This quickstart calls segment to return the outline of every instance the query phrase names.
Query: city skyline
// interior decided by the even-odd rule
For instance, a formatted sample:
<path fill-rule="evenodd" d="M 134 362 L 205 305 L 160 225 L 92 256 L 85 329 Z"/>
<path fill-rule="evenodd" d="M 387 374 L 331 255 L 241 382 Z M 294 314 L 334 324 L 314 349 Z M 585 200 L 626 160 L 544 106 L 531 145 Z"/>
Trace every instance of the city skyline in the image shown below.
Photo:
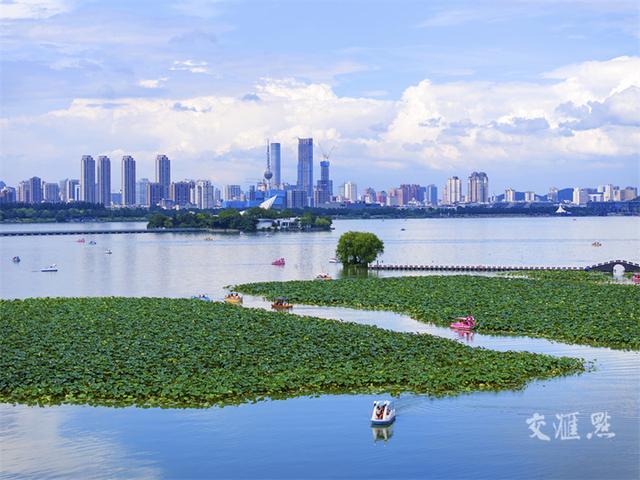
<path fill-rule="evenodd" d="M 415 177 L 441 185 L 452 175 L 474 171 L 492 171 L 493 194 L 510 187 L 540 191 L 552 184 L 594 185 L 604 176 L 617 185 L 638 178 L 640 91 L 640 61 L 636 37 L 638 13 L 634 2 L 568 2 L 507 4 L 499 2 L 415 2 L 398 9 L 390 2 L 377 2 L 364 10 L 355 3 L 337 4 L 198 2 L 179 10 L 172 3 L 156 2 L 151 10 L 142 2 L 124 3 L 116 10 L 99 5 L 41 1 L 35 4 L 18 1 L 3 6 L 3 131 L 0 149 L 3 181 L 14 185 L 36 173 L 49 179 L 58 171 L 70 171 L 81 153 L 92 152 L 117 160 L 127 153 L 137 159 L 140 175 L 154 179 L 154 159 L 158 151 L 178 161 L 172 177 L 185 178 L 195 171 L 222 184 L 241 183 L 264 166 L 264 138 L 281 143 L 282 178 L 292 178 L 296 173 L 294 138 L 311 138 L 335 149 L 330 165 L 334 178 L 359 178 L 359 182 L 384 189 L 383 181 L 398 184 Z M 296 34 L 294 25 L 304 9 L 317 19 L 304 36 Z M 268 12 L 280 28 L 278 37 L 261 21 Z M 322 34 L 322 20 L 333 23 L 331 38 Z M 131 49 L 131 38 L 141 39 Z M 116 28 L 118 37 L 106 34 Z"/>

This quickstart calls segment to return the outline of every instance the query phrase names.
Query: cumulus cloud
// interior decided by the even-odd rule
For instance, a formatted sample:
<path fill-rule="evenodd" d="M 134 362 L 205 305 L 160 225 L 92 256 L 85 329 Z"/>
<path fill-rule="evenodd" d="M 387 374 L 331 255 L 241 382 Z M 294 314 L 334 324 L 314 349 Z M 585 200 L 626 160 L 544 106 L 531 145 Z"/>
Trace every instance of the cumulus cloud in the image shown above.
<path fill-rule="evenodd" d="M 262 167 L 265 137 L 280 141 L 289 160 L 295 158 L 296 137 L 311 136 L 325 144 L 336 145 L 337 165 L 355 177 L 366 176 L 375 164 L 377 176 L 384 177 L 384 169 L 413 171 L 420 168 L 443 171 L 499 168 L 505 165 L 550 168 L 559 160 L 576 168 L 604 162 L 636 162 L 640 153 L 640 83 L 637 58 L 623 57 L 607 61 L 575 65 L 552 72 L 543 82 L 455 82 L 438 84 L 425 80 L 407 88 L 398 101 L 338 95 L 328 83 L 304 83 L 291 79 L 264 79 L 246 96 L 216 95 L 180 99 L 130 98 L 117 103 L 107 100 L 77 99 L 67 108 L 32 117 L 5 120 L 4 158 L 10 159 L 27 150 L 30 158 L 20 161 L 26 177 L 48 158 L 70 158 L 67 169 L 74 171 L 82 153 L 124 151 L 150 163 L 157 152 L 167 152 L 189 176 L 207 176 L 219 182 L 241 182 Z M 186 68 L 205 67 L 190 59 L 180 64 Z M 599 79 L 597 86 L 590 77 L 595 70 Z M 294 161 L 286 163 L 293 172 Z"/>
<path fill-rule="evenodd" d="M 166 82 L 169 79 L 166 77 L 160 77 L 162 78 L 154 79 L 145 79 L 138 81 L 138 85 L 144 88 L 155 89 L 160 87 L 162 83 Z"/>
<path fill-rule="evenodd" d="M 174 61 L 172 66 L 170 68 L 171 71 L 188 71 L 192 73 L 210 73 L 207 65 L 209 64 L 205 61 L 184 60 L 186 61 Z"/>

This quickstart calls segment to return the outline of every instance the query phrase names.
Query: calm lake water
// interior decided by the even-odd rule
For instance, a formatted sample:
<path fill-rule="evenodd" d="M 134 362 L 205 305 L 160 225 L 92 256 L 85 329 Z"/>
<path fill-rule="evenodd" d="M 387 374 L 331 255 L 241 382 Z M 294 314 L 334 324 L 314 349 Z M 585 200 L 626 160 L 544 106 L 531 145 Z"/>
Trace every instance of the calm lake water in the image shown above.
<path fill-rule="evenodd" d="M 117 408 L 66 406 L 42 408 L 0 405 L 0 477 L 236 478 L 264 477 L 277 478 L 541 478 L 638 478 L 640 474 L 640 357 L 639 353 L 561 344 L 539 339 L 477 335 L 469 338 L 392 313 L 299 306 L 294 312 L 371 324 L 388 329 L 429 333 L 496 350 L 523 350 L 581 357 L 595 362 L 595 370 L 582 375 L 531 383 L 524 391 L 470 394 L 447 399 L 405 394 L 395 400 L 399 418 L 389 430 L 372 430 L 368 421 L 372 401 L 387 395 L 324 395 L 200 410 Z M 81 236 L 0 237 L 0 297 L 9 298 L 36 296 L 85 296 L 108 295 L 182 297 L 204 292 L 215 297 L 223 296 L 225 285 L 264 280 L 310 279 L 322 271 L 339 277 L 339 266 L 329 263 L 339 235 L 346 230 L 373 231 L 385 241 L 384 262 L 535 265 L 585 265 L 612 259 L 640 260 L 640 217 L 603 218 L 512 218 L 337 221 L 333 232 L 297 234 L 212 235 L 212 242 L 202 234 L 84 235 L 85 245 L 74 242 Z M 556 415 L 577 413 L 579 440 L 555 439 Z M 592 437 L 591 413 L 608 412 L 612 438 Z M 548 442 L 532 438 L 526 422 L 535 412 L 545 416 Z M 58 225 L 0 225 L 0 230 L 62 228 Z M 116 224 L 63 225 L 67 228 L 121 228 Z M 58 273 L 41 273 L 37 270 L 53 262 L 59 265 Z M 262 299 L 246 298 L 246 306 L 264 307 Z M 276 257 L 286 257 L 286 267 L 270 266 Z M 10 259 L 17 254 L 24 260 L 16 266 Z M 590 246 L 596 239 L 604 245 L 598 248 Z"/>

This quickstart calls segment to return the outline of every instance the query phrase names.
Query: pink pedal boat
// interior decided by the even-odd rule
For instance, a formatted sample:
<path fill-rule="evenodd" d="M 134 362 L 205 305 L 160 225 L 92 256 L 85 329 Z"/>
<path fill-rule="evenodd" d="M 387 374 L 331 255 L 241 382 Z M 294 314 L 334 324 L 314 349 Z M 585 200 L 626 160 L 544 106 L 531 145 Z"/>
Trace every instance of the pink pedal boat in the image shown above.
<path fill-rule="evenodd" d="M 284 266 L 285 264 L 285 260 L 284 258 L 281 258 L 274 260 L 271 264 L 275 266 Z"/>
<path fill-rule="evenodd" d="M 471 314 L 466 317 L 456 317 L 457 322 L 450 323 L 451 328 L 459 330 L 473 330 L 476 328 L 477 324 L 473 316 Z"/>

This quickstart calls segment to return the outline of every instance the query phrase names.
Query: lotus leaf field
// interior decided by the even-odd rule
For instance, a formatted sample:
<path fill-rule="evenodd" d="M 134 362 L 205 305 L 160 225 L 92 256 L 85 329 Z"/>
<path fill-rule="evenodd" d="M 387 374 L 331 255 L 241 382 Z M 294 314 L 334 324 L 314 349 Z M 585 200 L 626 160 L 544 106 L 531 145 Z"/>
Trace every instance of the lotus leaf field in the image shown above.
<path fill-rule="evenodd" d="M 246 284 L 236 287 L 240 291 L 270 298 L 283 295 L 293 302 L 321 305 L 335 305 L 366 309 L 381 309 L 407 314 L 418 320 L 447 327 L 454 316 L 473 314 L 479 323 L 478 331 L 484 333 L 511 334 L 541 337 L 573 343 L 636 350 L 640 349 L 640 290 L 637 286 L 605 283 L 607 276 L 597 272 L 529 272 L 528 278 L 512 278 L 462 275 L 385 278 L 343 279 L 330 282 L 301 281 Z"/>
<path fill-rule="evenodd" d="M 466 346 L 453 341 L 426 335 L 392 332 L 368 326 L 186 299 L 110 298 L 50 298 L 0 301 L 0 401 L 43 405 L 65 403 L 123 406 L 202 407 L 274 398 L 325 393 L 410 392 L 443 395 L 482 390 L 521 389 L 528 381 L 581 372 L 584 368 L 581 360 L 518 352 L 499 352 Z M 283 289 L 296 298 L 334 303 L 327 294 L 355 294 L 360 283 L 344 282 L 295 283 L 250 288 L 272 294 Z M 364 282 L 379 293 L 401 282 Z M 338 302 L 347 303 L 346 297 L 337 296 Z"/>

